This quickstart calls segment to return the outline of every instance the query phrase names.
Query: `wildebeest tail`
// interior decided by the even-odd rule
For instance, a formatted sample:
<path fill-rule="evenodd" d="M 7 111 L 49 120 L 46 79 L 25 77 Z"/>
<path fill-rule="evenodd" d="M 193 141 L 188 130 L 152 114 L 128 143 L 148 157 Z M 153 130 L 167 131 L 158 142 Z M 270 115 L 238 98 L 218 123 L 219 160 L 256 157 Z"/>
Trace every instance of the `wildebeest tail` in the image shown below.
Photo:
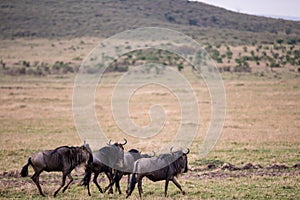
<path fill-rule="evenodd" d="M 134 189 L 136 184 L 136 175 L 137 169 L 136 171 L 138 163 L 137 161 L 134 166 L 134 168 L 131 179 L 130 183 L 128 187 L 128 190 L 126 191 L 127 195 L 126 198 L 128 198 L 130 196 Z"/>
<path fill-rule="evenodd" d="M 82 181 L 82 185 L 84 186 L 88 186 L 90 182 L 91 178 L 92 171 L 90 170 L 92 169 L 86 168 L 85 173 L 85 175 Z"/>
<path fill-rule="evenodd" d="M 135 172 L 132 176 L 130 184 L 130 191 L 133 191 L 136 183 L 136 174 Z"/>
<path fill-rule="evenodd" d="M 24 177 L 28 176 L 28 166 L 32 164 L 31 160 L 31 156 L 28 160 L 27 164 L 23 166 L 22 170 L 21 171 L 21 176 Z"/>
<path fill-rule="evenodd" d="M 136 181 L 136 173 L 133 173 L 132 176 L 130 183 L 126 192 L 127 193 L 126 198 L 128 198 L 131 194 L 133 191 L 135 187 Z"/>

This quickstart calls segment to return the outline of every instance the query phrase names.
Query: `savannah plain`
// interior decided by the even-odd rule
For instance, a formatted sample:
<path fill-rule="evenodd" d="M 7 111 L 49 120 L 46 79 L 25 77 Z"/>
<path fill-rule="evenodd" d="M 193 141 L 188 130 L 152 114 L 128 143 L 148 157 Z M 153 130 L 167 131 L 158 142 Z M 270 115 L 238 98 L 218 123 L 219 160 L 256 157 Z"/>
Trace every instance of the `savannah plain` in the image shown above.
<path fill-rule="evenodd" d="M 225 72 L 221 74 L 226 94 L 226 113 L 225 120 L 221 135 L 211 152 L 204 158 L 199 158 L 199 150 L 209 126 L 211 114 L 211 100 L 208 89 L 203 81 L 198 77 L 193 76 L 188 67 L 179 72 L 188 78 L 199 100 L 199 108 L 201 115 L 198 133 L 190 146 L 191 152 L 189 156 L 189 172 L 178 177 L 179 182 L 187 193 L 184 197 L 173 184 L 169 184 L 168 199 L 300 199 L 300 172 L 299 167 L 300 159 L 300 96 L 299 73 L 288 70 L 270 71 L 264 69 L 264 77 L 253 73 L 237 73 Z M 30 75 L 6 75 L 0 74 L 0 198 L 43 199 L 39 195 L 36 187 L 29 177 L 21 178 L 19 174 L 21 168 L 32 153 L 65 145 L 77 146 L 83 143 L 77 133 L 73 118 L 72 103 L 73 88 L 76 73 L 56 74 L 40 76 Z M 132 120 L 138 125 L 143 126 L 150 123 L 148 111 L 152 104 L 161 104 L 167 113 L 167 117 L 165 125 L 161 132 L 152 138 L 146 140 L 132 137 L 123 133 L 115 123 L 111 110 L 111 95 L 115 84 L 121 76 L 120 72 L 105 73 L 96 92 L 96 113 L 99 123 L 107 138 L 117 141 L 129 140 L 124 150 L 135 148 L 150 154 L 172 139 L 180 123 L 180 106 L 174 95 L 168 89 L 154 85 L 149 85 L 136 91 L 130 100 L 130 112 Z M 57 61 L 72 62 L 79 65 L 92 49 L 101 41 L 97 38 L 88 37 L 73 39 L 27 39 L 2 40 L 0 46 L 0 57 L 9 65 L 24 60 L 34 63 L 35 61 L 53 63 Z M 86 189 L 78 184 L 83 176 L 83 170 L 79 169 L 73 172 L 75 183 L 63 194 L 59 193 L 58 199 L 81 199 L 124 198 L 126 181 L 124 177 L 121 183 L 122 195 L 114 194 L 100 194 L 95 185 L 91 184 L 92 197 L 88 197 Z M 43 173 L 40 180 L 44 191 L 51 200 L 54 190 L 59 186 L 61 179 L 60 173 Z M 164 182 L 153 183 L 145 179 L 143 183 L 144 193 L 144 199 L 163 199 Z M 102 188 L 109 184 L 104 176 L 100 176 L 99 181 Z M 136 189 L 130 199 L 138 199 L 138 193 Z M 29 175 L 33 173 L 30 167 Z"/>

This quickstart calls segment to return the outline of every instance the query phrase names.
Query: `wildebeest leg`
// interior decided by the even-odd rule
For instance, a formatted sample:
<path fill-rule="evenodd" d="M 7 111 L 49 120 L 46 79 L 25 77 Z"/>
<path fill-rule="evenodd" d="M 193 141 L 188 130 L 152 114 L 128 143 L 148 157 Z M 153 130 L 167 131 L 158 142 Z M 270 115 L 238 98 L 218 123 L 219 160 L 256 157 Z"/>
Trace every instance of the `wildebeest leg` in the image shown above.
<path fill-rule="evenodd" d="M 112 183 L 111 181 L 107 187 L 106 186 L 103 192 L 105 193 L 108 189 L 110 189 L 109 192 L 110 194 L 112 191 L 111 192 L 112 188 L 112 187 L 115 182 L 113 178 Z"/>
<path fill-rule="evenodd" d="M 180 185 L 174 177 L 170 180 L 180 189 L 180 190 L 184 196 L 186 194 L 185 191 L 183 191 Z"/>
<path fill-rule="evenodd" d="M 130 180 L 131 176 L 132 175 L 128 174 L 127 179 L 127 186 L 129 186 L 130 182 L 131 178 Z"/>
<path fill-rule="evenodd" d="M 117 189 L 120 195 L 122 194 L 120 187 L 120 181 L 123 175 L 123 173 L 122 172 L 118 173 L 118 174 L 116 178 L 116 191 Z"/>
<path fill-rule="evenodd" d="M 136 184 L 136 178 L 137 174 L 133 173 L 130 183 L 130 184 L 127 189 L 126 192 L 127 196 L 126 194 L 126 198 L 128 198 L 130 196 L 134 189 Z"/>
<path fill-rule="evenodd" d="M 36 185 L 38 189 L 40 194 L 43 196 L 45 196 L 45 195 L 42 191 L 41 187 L 39 183 L 39 176 L 43 170 L 37 170 L 31 178 L 34 182 Z"/>
<path fill-rule="evenodd" d="M 141 193 L 143 193 L 142 183 L 142 179 L 140 182 L 141 182 Z"/>
<path fill-rule="evenodd" d="M 128 192 L 128 188 L 130 187 L 130 183 L 131 177 L 129 173 L 127 176 L 127 184 L 126 195 Z"/>
<path fill-rule="evenodd" d="M 65 184 L 67 173 L 63 172 L 62 181 L 62 183 L 60 187 L 55 191 L 54 196 L 55 198 L 57 194 L 60 190 Z"/>
<path fill-rule="evenodd" d="M 68 184 L 64 187 L 62 192 L 64 193 L 65 191 L 73 181 L 73 179 L 71 175 L 71 174 L 66 175 L 68 176 L 69 180 L 70 180 Z"/>
<path fill-rule="evenodd" d="M 106 175 L 109 180 L 109 183 L 111 184 L 108 184 L 112 186 L 114 184 L 113 175 L 111 171 L 109 172 L 105 172 Z M 113 188 L 111 187 L 110 186 L 108 194 L 113 194 Z"/>
<path fill-rule="evenodd" d="M 88 194 L 90 196 L 91 196 L 90 189 L 90 183 L 92 172 L 92 171 L 88 166 L 85 171 L 85 173 L 84 177 L 82 181 L 84 186 L 87 186 Z"/>
<path fill-rule="evenodd" d="M 105 172 L 106 175 L 109 180 L 110 183 L 109 184 L 104 190 L 104 194 L 108 189 L 110 189 L 109 192 L 109 194 L 112 194 L 113 192 L 112 186 L 117 182 L 117 177 L 119 176 L 115 175 L 112 179 L 112 177 L 111 173 Z"/>
<path fill-rule="evenodd" d="M 93 181 L 96 185 L 98 189 L 100 192 L 100 193 L 104 193 L 103 192 L 100 186 L 97 181 L 97 180 L 99 173 L 94 173 L 94 176 Z"/>
<path fill-rule="evenodd" d="M 165 182 L 165 189 L 164 193 L 165 197 L 167 196 L 167 192 L 169 180 L 169 178 L 167 178 Z"/>
<path fill-rule="evenodd" d="M 137 178 L 138 188 L 140 198 L 142 198 L 143 189 L 142 188 L 142 177 L 143 179 L 142 175 L 141 178 L 138 174 Z"/>
<path fill-rule="evenodd" d="M 90 189 L 89 184 L 90 186 L 89 182 L 87 185 L 88 195 L 91 196 Z"/>
<path fill-rule="evenodd" d="M 131 179 L 130 174 L 128 174 L 127 179 L 128 177 L 127 182 L 127 186 L 126 193 L 127 195 L 130 187 L 130 179 L 131 181 L 130 177 Z"/>

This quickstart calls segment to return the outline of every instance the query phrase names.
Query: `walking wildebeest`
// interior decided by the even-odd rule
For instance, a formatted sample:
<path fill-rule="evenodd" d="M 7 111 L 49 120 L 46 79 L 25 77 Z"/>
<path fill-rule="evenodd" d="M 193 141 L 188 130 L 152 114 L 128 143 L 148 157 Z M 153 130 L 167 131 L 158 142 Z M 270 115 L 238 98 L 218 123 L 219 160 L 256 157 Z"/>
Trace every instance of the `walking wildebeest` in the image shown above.
<path fill-rule="evenodd" d="M 142 158 L 136 161 L 134 165 L 133 175 L 132 176 L 130 185 L 128 189 L 126 198 L 128 198 L 131 194 L 134 189 L 136 183 L 138 183 L 138 188 L 140 197 L 142 197 L 142 180 L 145 176 L 149 179 L 154 182 L 158 181 L 165 180 L 165 197 L 167 194 L 168 184 L 170 180 L 178 187 L 183 194 L 185 194 L 180 185 L 174 177 L 180 174 L 187 172 L 188 168 L 187 166 L 188 162 L 187 155 L 190 152 L 188 148 L 186 153 L 181 150 L 161 155 L 157 157 L 149 158 Z"/>
<path fill-rule="evenodd" d="M 28 164 L 24 165 L 21 171 L 21 176 L 25 178 L 28 174 L 28 166 L 31 165 L 35 172 L 31 177 L 38 189 L 40 194 L 43 196 L 45 196 L 43 192 L 39 183 L 39 175 L 44 171 L 50 172 L 53 171 L 61 171 L 63 175 L 62 178 L 62 183 L 60 187 L 54 192 L 54 198 L 60 190 L 65 184 L 66 179 L 67 175 L 70 180 L 70 182 L 64 187 L 62 193 L 66 190 L 73 180 L 71 173 L 74 168 L 82 164 L 87 164 L 91 163 L 93 159 L 91 150 L 88 144 L 85 144 L 79 147 L 62 146 L 57 148 L 53 150 L 47 150 L 33 154 L 28 160 Z"/>
<path fill-rule="evenodd" d="M 127 182 L 129 187 L 130 179 L 130 175 L 132 174 L 134 166 L 134 162 L 139 159 L 143 157 L 148 158 L 153 157 L 147 154 L 140 154 L 142 153 L 135 149 L 132 149 L 127 152 L 124 152 L 124 165 L 122 169 L 120 170 L 116 170 L 112 182 L 105 188 L 104 192 L 106 192 L 107 189 L 111 189 L 111 188 L 115 183 L 116 185 L 116 190 L 120 191 L 119 192 L 120 195 L 121 193 L 120 185 L 119 183 L 124 174 L 128 176 L 128 180 Z"/>
<path fill-rule="evenodd" d="M 123 167 L 124 163 L 124 147 L 123 147 L 127 142 L 126 138 L 125 140 L 124 144 L 118 143 L 111 144 L 111 140 L 108 144 L 108 146 L 103 147 L 93 153 L 93 162 L 89 164 L 86 168 L 85 175 L 83 179 L 83 184 L 81 185 L 87 186 L 88 191 L 88 195 L 91 196 L 89 185 L 91 178 L 92 173 L 94 173 L 94 176 L 93 181 L 96 185 L 98 189 L 102 194 L 103 192 L 100 186 L 97 181 L 97 179 L 100 173 L 104 172 L 109 180 L 109 183 L 111 183 L 113 178 L 112 169 L 119 169 Z M 111 194 L 113 191 L 111 187 L 110 192 Z"/>

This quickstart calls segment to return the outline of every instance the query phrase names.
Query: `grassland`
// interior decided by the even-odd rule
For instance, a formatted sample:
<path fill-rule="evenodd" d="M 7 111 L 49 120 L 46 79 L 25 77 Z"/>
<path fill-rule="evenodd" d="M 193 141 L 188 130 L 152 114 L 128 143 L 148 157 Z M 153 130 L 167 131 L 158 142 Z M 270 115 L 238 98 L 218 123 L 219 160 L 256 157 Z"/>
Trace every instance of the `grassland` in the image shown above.
<path fill-rule="evenodd" d="M 300 162 L 299 157 L 300 142 L 299 127 L 300 121 L 299 104 L 300 93 L 298 77 L 293 77 L 278 79 L 271 77 L 259 77 L 252 75 L 233 75 L 229 73 L 223 75 L 227 98 L 226 117 L 222 135 L 214 149 L 204 159 L 200 159 L 198 150 L 210 119 L 210 99 L 205 84 L 196 81 L 191 84 L 201 99 L 199 103 L 202 113 L 202 121 L 198 136 L 193 141 L 189 158 L 190 172 L 178 178 L 189 195 L 183 197 L 171 183 L 170 187 L 169 199 L 214 198 L 220 199 L 228 198 L 283 199 L 295 199 L 299 197 L 299 169 L 291 167 L 295 164 Z M 1 198 L 39 198 L 36 188 L 29 178 L 21 178 L 18 173 L 30 154 L 43 149 L 50 149 L 62 145 L 78 145 L 82 143 L 77 135 L 73 120 L 72 107 L 72 95 L 74 75 L 53 76 L 44 77 L 26 76 L 1 76 L 0 83 L 1 87 L 0 116 L 1 124 L 0 137 L 1 151 L 0 192 Z M 163 88 L 148 87 L 135 94 L 130 105 L 131 114 L 136 123 L 142 125 L 149 123 L 147 112 L 151 104 L 163 101 L 167 113 L 172 113 L 168 116 L 165 129 L 154 138 L 147 141 L 129 137 L 121 133 L 114 121 L 110 109 L 110 96 L 115 81 L 120 77 L 120 73 L 109 73 L 104 78 L 104 84 L 97 92 L 97 115 L 101 126 L 107 135 L 114 140 L 121 140 L 125 136 L 129 142 L 127 150 L 134 147 L 149 152 L 158 147 L 168 140 L 167 133 L 171 138 L 180 120 L 177 100 Z M 144 199 L 163 199 L 163 183 L 152 183 L 144 180 Z M 42 178 L 43 187 L 48 195 L 51 195 L 60 182 L 60 176 L 56 174 L 52 175 L 46 173 Z M 85 189 L 76 185 L 72 185 L 71 189 L 58 197 L 64 199 L 89 199 Z M 260 164 L 264 169 L 256 169 L 232 171 L 220 168 L 224 162 L 233 164 L 240 167 L 248 163 Z M 99 194 L 95 186 L 92 186 L 92 198 L 125 198 L 118 195 Z M 291 168 L 285 169 L 267 168 L 276 164 L 282 164 Z M 77 183 L 82 176 L 82 172 L 75 172 Z M 216 164 L 216 169 L 210 169 L 206 167 L 208 163 Z M 100 184 L 105 186 L 107 182 L 102 176 Z M 125 191 L 125 179 L 122 183 L 122 190 Z M 131 198 L 138 198 L 137 190 Z"/>
<path fill-rule="evenodd" d="M 283 199 L 281 198 L 294 199 L 299 197 L 299 169 L 291 167 L 300 162 L 299 108 L 300 104 L 299 75 L 296 70 L 298 65 L 281 67 L 272 71 L 265 68 L 263 63 L 258 66 L 253 62 L 248 62 L 253 72 L 249 73 L 238 73 L 226 72 L 222 74 L 226 93 L 226 118 L 221 137 L 213 150 L 204 158 L 199 158 L 199 149 L 209 125 L 211 113 L 211 101 L 209 92 L 205 83 L 192 75 L 186 66 L 181 73 L 189 78 L 199 100 L 199 106 L 201 113 L 199 132 L 190 147 L 192 151 L 189 155 L 189 164 L 190 172 L 178 178 L 189 195 L 183 197 L 171 183 L 169 193 L 169 199 L 214 198 L 221 199 L 228 198 Z M 54 148 L 61 145 L 80 145 L 81 143 L 74 124 L 72 108 L 72 96 L 74 80 L 76 73 L 57 73 L 46 75 L 1 75 L 0 82 L 0 125 L 0 153 L 1 157 L 0 164 L 0 190 L 1 198 L 40 198 L 34 185 L 29 178 L 20 178 L 19 171 L 31 153 L 41 150 Z M 130 114 L 135 123 L 142 126 L 151 122 L 147 112 L 151 105 L 159 103 L 163 105 L 167 115 L 165 126 L 157 136 L 146 140 L 136 138 L 123 134 L 114 121 L 111 111 L 111 96 L 114 86 L 122 74 L 118 73 L 107 73 L 103 78 L 96 94 L 96 113 L 101 127 L 108 137 L 114 140 L 122 140 L 125 136 L 129 142 L 125 149 L 138 148 L 145 152 L 150 153 L 172 139 L 180 121 L 180 108 L 177 100 L 171 92 L 165 88 L 154 85 L 144 87 L 137 91 L 130 101 Z M 102 40 L 98 38 L 87 37 L 72 39 L 40 39 L 30 40 L 26 39 L 8 40 L 3 40 L 0 47 L 1 58 L 7 65 L 13 69 L 27 63 L 46 63 L 53 64 L 59 61 L 65 63 L 71 62 L 78 66 L 91 50 Z M 163 183 L 144 182 L 145 199 L 163 199 Z M 50 198 L 51 195 L 60 182 L 60 176 L 56 173 L 42 176 L 43 187 Z M 89 198 L 85 189 L 74 184 L 66 194 L 58 196 L 63 199 Z M 260 165 L 264 168 L 232 171 L 223 167 L 223 163 L 230 163 L 238 167 L 242 167 L 249 163 Z M 255 46 L 247 45 L 248 52 L 244 52 L 245 46 L 230 46 L 233 56 L 232 60 L 242 52 L 246 55 L 255 50 Z M 96 187 L 92 184 L 93 198 L 125 198 L 118 195 L 99 194 Z M 225 58 L 223 63 L 216 63 L 220 68 L 226 65 L 235 66 Z M 229 48 L 223 46 L 219 47 L 213 46 L 224 55 Z M 82 171 L 74 172 L 77 184 L 82 177 Z M 107 182 L 102 175 L 100 182 L 103 187 Z M 271 49 L 272 45 L 266 45 L 264 50 Z M 125 179 L 122 183 L 122 190 L 125 191 Z M 131 198 L 138 198 L 136 190 Z M 283 55 L 282 49 L 278 49 L 278 54 Z M 276 164 L 285 166 L 278 169 Z M 212 164 L 212 168 L 207 167 Z"/>

